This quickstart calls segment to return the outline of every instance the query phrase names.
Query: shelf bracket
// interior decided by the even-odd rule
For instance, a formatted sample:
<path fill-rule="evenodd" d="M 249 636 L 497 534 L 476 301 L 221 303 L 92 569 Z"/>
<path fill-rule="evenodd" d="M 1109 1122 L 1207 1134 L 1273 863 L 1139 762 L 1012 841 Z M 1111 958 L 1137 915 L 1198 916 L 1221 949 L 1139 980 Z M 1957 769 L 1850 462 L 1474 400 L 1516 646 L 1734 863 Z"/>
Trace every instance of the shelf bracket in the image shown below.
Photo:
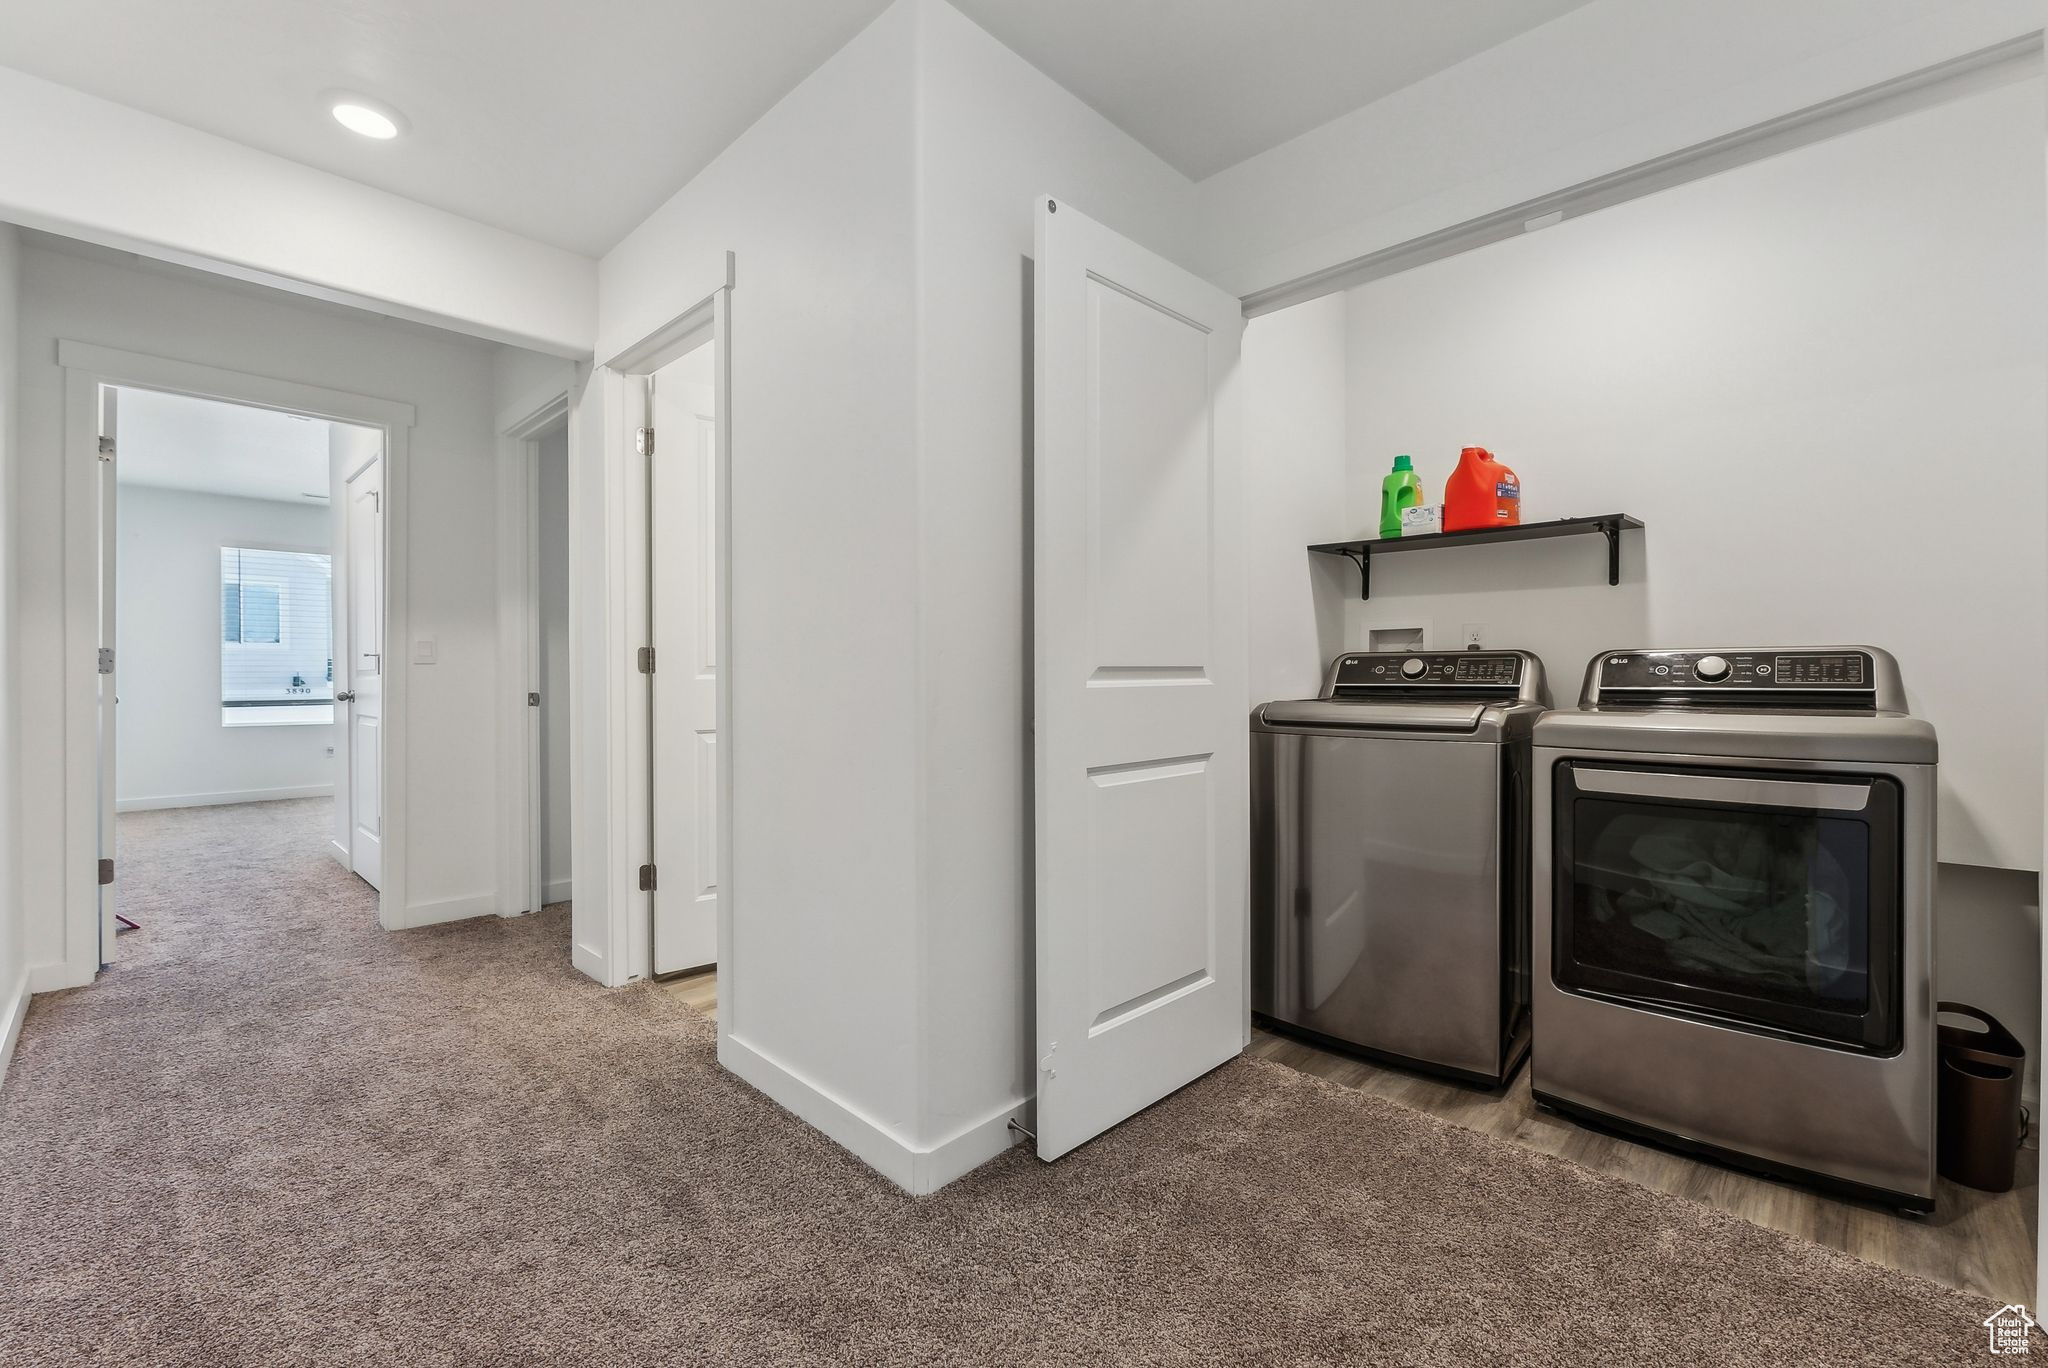
<path fill-rule="evenodd" d="M 1644 527 L 1641 521 L 1627 514 L 1595 514 L 1527 524 L 1490 525 L 1447 532 L 1428 533 L 1400 541 L 1365 539 L 1346 542 L 1317 543 L 1308 547 L 1309 552 L 1342 556 L 1356 565 L 1359 575 L 1359 599 L 1366 602 L 1371 596 L 1371 563 L 1376 548 L 1389 552 L 1427 549 L 1458 544 L 1486 544 L 1598 533 L 1606 539 L 1607 583 L 1612 587 L 1621 583 L 1621 545 L 1623 533 Z"/>
<path fill-rule="evenodd" d="M 1341 553 L 1357 565 L 1359 571 L 1361 586 L 1360 601 L 1370 601 L 1370 549 L 1361 546 L 1355 552 L 1348 550 Z"/>

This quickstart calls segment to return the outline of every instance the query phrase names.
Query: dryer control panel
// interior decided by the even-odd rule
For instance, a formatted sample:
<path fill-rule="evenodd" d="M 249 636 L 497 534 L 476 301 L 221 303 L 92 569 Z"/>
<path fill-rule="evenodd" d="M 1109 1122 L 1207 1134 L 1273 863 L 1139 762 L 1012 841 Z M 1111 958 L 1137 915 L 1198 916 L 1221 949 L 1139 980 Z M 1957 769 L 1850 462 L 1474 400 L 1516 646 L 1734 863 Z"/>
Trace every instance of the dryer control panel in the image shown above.
<path fill-rule="evenodd" d="M 1353 653 L 1338 657 L 1331 668 L 1322 697 L 1326 699 L 1378 695 L 1391 691 L 1454 692 L 1465 697 L 1483 696 L 1510 699 L 1535 696 L 1542 691 L 1541 663 L 1526 652 L 1502 651 L 1422 652 L 1408 653 Z"/>
<path fill-rule="evenodd" d="M 1826 647 L 1822 648 L 1731 648 L 1656 650 L 1636 649 L 1605 652 L 1590 663 L 1582 706 L 1653 701 L 1661 705 L 1712 704 L 1715 699 L 1804 698 L 1809 706 L 1892 707 L 1879 696 L 1898 698 L 1897 709 L 1904 709 L 1896 664 L 1888 653 L 1866 647 Z"/>

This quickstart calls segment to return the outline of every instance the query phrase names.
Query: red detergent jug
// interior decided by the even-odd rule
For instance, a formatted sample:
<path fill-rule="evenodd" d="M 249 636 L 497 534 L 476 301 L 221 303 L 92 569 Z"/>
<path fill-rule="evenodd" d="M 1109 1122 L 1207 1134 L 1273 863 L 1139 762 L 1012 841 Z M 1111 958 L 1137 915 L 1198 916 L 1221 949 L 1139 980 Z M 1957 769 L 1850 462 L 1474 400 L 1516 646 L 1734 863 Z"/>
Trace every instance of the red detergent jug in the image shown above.
<path fill-rule="evenodd" d="M 1520 487 L 1515 472 L 1496 460 L 1489 451 L 1477 446 L 1462 449 L 1459 464 L 1445 485 L 1443 531 L 1450 532 L 1520 525 Z"/>

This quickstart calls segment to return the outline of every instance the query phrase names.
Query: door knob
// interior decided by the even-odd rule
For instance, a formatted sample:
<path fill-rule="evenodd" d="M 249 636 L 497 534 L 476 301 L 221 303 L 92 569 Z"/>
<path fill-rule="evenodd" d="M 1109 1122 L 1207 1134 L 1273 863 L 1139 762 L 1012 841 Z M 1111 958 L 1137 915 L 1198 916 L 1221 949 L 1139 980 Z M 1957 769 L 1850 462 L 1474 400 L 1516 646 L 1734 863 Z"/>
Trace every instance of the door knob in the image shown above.
<path fill-rule="evenodd" d="M 352 702 L 356 697 L 355 692 L 351 690 L 339 692 L 334 695 L 335 701 L 340 702 Z"/>

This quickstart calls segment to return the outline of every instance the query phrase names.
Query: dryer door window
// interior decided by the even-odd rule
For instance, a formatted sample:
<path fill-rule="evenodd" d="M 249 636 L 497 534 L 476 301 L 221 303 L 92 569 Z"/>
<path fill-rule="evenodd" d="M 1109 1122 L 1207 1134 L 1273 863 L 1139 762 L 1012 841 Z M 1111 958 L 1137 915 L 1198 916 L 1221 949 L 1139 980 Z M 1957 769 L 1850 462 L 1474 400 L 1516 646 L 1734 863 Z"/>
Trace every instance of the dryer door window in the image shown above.
<path fill-rule="evenodd" d="M 1900 1044 L 1900 795 L 1896 781 L 1881 777 L 1641 768 L 1566 762 L 1556 768 L 1556 861 L 1554 975 L 1558 987 L 1659 1010 L 1871 1053 L 1894 1053 Z"/>

